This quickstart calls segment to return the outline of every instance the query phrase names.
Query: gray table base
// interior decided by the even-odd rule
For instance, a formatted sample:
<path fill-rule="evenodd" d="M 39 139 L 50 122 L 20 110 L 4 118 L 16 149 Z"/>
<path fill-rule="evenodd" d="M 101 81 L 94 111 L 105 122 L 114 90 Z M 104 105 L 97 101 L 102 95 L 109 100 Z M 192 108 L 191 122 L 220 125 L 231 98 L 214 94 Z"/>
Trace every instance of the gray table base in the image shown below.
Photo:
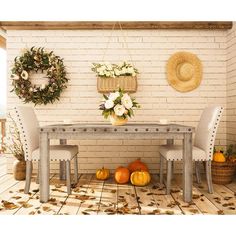
<path fill-rule="evenodd" d="M 129 124 L 124 126 L 116 127 L 110 125 L 100 124 L 81 124 L 67 125 L 57 125 L 45 126 L 40 128 L 40 200 L 42 202 L 47 202 L 49 198 L 49 178 L 50 168 L 49 147 L 50 139 L 59 139 L 61 144 L 65 144 L 67 139 L 75 140 L 94 139 L 94 140 L 101 139 L 105 140 L 118 139 L 137 139 L 141 140 L 150 139 L 166 139 L 169 145 L 172 143 L 174 139 L 179 139 L 183 140 L 183 200 L 186 202 L 192 202 L 192 135 L 194 128 L 189 126 L 185 126 L 176 124 L 163 125 L 157 124 Z M 63 161 L 60 165 L 61 172 L 60 177 L 64 178 L 64 165 Z"/>

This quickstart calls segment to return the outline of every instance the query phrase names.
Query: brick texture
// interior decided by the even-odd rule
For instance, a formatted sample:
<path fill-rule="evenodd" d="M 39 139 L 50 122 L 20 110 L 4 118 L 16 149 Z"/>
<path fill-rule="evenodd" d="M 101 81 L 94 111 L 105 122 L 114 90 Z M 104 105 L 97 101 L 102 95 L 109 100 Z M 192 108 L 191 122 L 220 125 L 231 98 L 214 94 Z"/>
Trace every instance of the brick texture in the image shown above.
<path fill-rule="evenodd" d="M 227 37 L 227 140 L 228 144 L 236 144 L 236 25 L 234 24 L 233 28 L 228 32 Z"/>
<path fill-rule="evenodd" d="M 226 96 L 226 70 L 228 74 L 228 79 L 233 82 L 227 87 L 229 93 L 235 93 L 236 83 L 234 78 L 235 70 L 228 68 L 235 67 L 235 57 L 228 58 L 232 50 L 226 45 L 230 42 L 230 47 L 235 48 L 234 32 L 229 32 L 221 30 L 130 30 L 124 32 L 133 63 L 139 69 L 138 82 L 138 91 L 133 95 L 142 106 L 140 110 L 135 111 L 135 117 L 128 122 L 157 122 L 161 119 L 167 119 L 172 122 L 196 126 L 199 120 L 202 110 L 210 104 L 219 104 L 226 108 L 226 97 L 235 110 L 227 109 L 228 115 L 235 112 L 236 104 L 233 96 Z M 111 31 L 107 30 L 45 30 L 41 31 L 33 30 L 8 30 L 7 35 L 7 47 L 9 76 L 14 58 L 21 54 L 23 48 L 29 48 L 33 46 L 44 47 L 48 50 L 52 50 L 64 59 L 70 81 L 66 90 L 62 95 L 60 101 L 46 106 L 40 106 L 34 107 L 41 125 L 56 123 L 62 123 L 66 118 L 75 121 L 94 121 L 105 122 L 98 108 L 102 96 L 96 91 L 96 76 L 91 70 L 91 63 L 102 61 L 104 53 Z M 147 163 L 152 172 L 157 172 L 159 168 L 159 160 L 158 145 L 165 143 L 164 139 L 159 141 L 145 140 L 141 141 L 127 140 L 99 140 L 95 141 L 81 140 L 77 141 L 70 141 L 70 143 L 76 143 L 80 144 L 79 165 L 80 173 L 94 172 L 97 167 L 105 166 L 113 170 L 120 165 L 127 165 L 130 161 L 140 158 Z M 186 93 L 178 93 L 167 83 L 165 66 L 168 59 L 173 53 L 184 50 L 197 54 L 203 65 L 203 79 L 201 85 L 196 90 Z M 113 32 L 104 60 L 116 63 L 126 60 L 131 60 L 124 45 L 123 33 L 118 30 Z M 225 111 L 217 134 L 216 145 L 226 146 L 226 113 Z M 9 78 L 8 83 L 8 108 L 10 113 L 13 107 L 22 103 L 11 90 L 11 82 Z M 11 171 L 12 158 L 8 158 L 8 170 Z M 236 121 L 234 116 L 230 116 L 231 124 Z M 53 170 L 57 170 L 59 165 L 53 164 Z M 182 166 L 177 166 L 178 172 Z M 229 137 L 236 137 L 228 133 Z"/>

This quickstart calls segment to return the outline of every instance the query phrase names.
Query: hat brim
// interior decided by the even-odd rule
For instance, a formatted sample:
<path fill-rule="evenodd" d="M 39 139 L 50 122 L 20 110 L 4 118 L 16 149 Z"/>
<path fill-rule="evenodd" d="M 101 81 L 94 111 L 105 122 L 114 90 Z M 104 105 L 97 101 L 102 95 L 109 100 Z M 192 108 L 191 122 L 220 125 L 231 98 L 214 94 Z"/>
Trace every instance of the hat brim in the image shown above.
<path fill-rule="evenodd" d="M 200 84 L 202 80 L 202 65 L 200 59 L 194 54 L 187 52 L 178 52 L 174 54 L 169 58 L 169 59 L 166 66 L 167 72 L 167 79 L 169 84 L 176 90 L 180 92 L 188 92 L 193 90 L 197 88 Z M 190 63 L 193 67 L 193 74 L 191 78 L 187 81 L 183 81 L 178 77 L 177 70 L 178 65 L 182 63 Z"/>

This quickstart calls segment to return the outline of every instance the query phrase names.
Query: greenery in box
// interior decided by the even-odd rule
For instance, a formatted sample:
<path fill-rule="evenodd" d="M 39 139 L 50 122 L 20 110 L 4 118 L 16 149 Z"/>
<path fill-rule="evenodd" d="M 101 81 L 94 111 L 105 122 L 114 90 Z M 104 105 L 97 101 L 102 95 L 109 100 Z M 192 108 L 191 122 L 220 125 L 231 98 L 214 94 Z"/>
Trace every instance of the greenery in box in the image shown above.
<path fill-rule="evenodd" d="M 126 62 L 122 62 L 120 65 L 114 64 L 108 63 L 110 62 L 106 62 L 104 63 L 93 63 L 93 68 L 92 66 L 91 70 L 96 73 L 98 77 L 104 77 L 106 78 L 113 77 L 113 78 L 121 76 L 135 76 L 139 73 L 137 69 L 133 66 L 130 64 Z"/>

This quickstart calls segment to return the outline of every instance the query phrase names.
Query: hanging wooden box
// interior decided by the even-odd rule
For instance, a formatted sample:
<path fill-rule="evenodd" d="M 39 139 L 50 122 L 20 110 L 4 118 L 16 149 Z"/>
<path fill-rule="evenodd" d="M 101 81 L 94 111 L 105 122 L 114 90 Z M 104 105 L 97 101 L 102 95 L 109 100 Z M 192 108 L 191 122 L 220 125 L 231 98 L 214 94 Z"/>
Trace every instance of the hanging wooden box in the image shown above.
<path fill-rule="evenodd" d="M 118 89 L 119 87 L 126 92 L 132 93 L 137 91 L 137 77 L 129 76 L 121 76 L 113 78 L 111 77 L 97 77 L 97 88 L 98 92 L 103 93 L 113 92 L 114 91 Z"/>

